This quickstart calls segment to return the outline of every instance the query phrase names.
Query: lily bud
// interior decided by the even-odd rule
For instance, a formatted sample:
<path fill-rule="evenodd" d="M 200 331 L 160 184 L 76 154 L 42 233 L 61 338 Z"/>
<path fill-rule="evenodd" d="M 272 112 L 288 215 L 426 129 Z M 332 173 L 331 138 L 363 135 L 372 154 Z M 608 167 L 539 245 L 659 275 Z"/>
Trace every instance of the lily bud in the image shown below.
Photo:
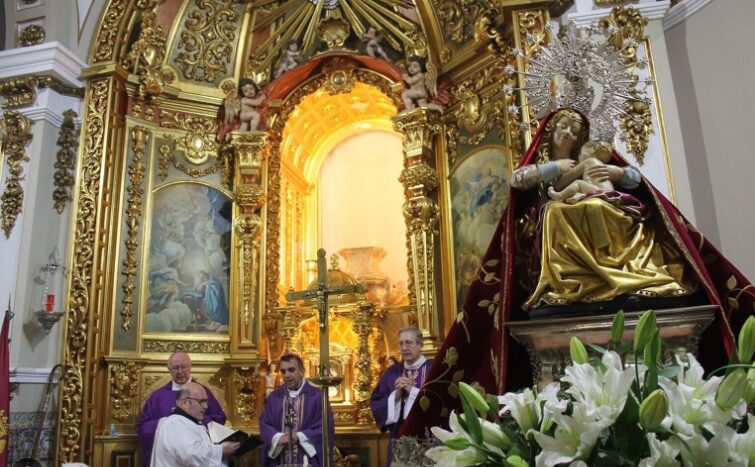
<path fill-rule="evenodd" d="M 499 425 L 486 420 L 481 419 L 483 442 L 487 443 L 493 446 L 503 449 L 504 451 L 508 451 L 513 445 L 512 441 L 509 438 L 502 430 Z"/>
<path fill-rule="evenodd" d="M 657 327 L 656 324 L 656 318 L 655 314 L 651 309 L 641 316 L 635 330 L 633 344 L 633 351 L 636 353 L 643 350 L 655 333 Z"/>
<path fill-rule="evenodd" d="M 488 403 L 480 393 L 475 389 L 471 386 L 463 382 L 459 382 L 459 390 L 461 394 L 472 406 L 474 408 L 478 411 L 483 413 L 487 413 L 489 409 Z"/>
<path fill-rule="evenodd" d="M 742 368 L 737 368 L 725 377 L 721 383 L 718 389 L 715 400 L 717 406 L 723 410 L 728 410 L 732 408 L 743 399 L 747 386 L 747 376 L 745 372 Z"/>
<path fill-rule="evenodd" d="M 611 341 L 614 345 L 618 345 L 621 341 L 623 333 L 624 327 L 624 313 L 621 309 L 614 317 L 612 322 L 611 333 Z"/>
<path fill-rule="evenodd" d="M 747 373 L 747 382 L 745 391 L 744 398 L 749 405 L 755 403 L 755 369 L 750 368 Z"/>
<path fill-rule="evenodd" d="M 513 455 L 506 458 L 506 465 L 512 467 L 529 467 L 529 463 L 527 462 L 519 456 L 515 455 Z"/>
<path fill-rule="evenodd" d="M 738 338 L 738 350 L 737 352 L 740 363 L 747 364 L 751 362 L 753 358 L 753 353 L 755 353 L 755 317 L 750 316 L 741 329 Z"/>
<path fill-rule="evenodd" d="M 447 447 L 458 451 L 466 449 L 470 446 L 469 440 L 463 436 L 453 436 L 453 437 L 446 439 L 444 443 Z"/>
<path fill-rule="evenodd" d="M 574 364 L 585 364 L 589 361 L 586 349 L 580 340 L 576 336 L 572 336 L 570 340 L 570 344 L 569 346 L 571 359 Z"/>
<path fill-rule="evenodd" d="M 662 389 L 656 389 L 647 396 L 642 402 L 639 409 L 639 423 L 645 430 L 652 431 L 658 428 L 668 413 L 668 399 L 665 393 Z"/>

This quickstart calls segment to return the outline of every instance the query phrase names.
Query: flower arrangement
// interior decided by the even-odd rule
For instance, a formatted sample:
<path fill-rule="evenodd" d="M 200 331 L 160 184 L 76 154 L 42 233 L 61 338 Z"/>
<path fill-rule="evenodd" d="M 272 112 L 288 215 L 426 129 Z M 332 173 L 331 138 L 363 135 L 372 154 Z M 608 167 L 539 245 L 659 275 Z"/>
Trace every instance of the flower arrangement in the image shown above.
<path fill-rule="evenodd" d="M 673 366 L 660 363 L 661 349 L 660 333 L 654 312 L 648 310 L 639 320 L 632 342 L 622 342 L 624 327 L 623 311 L 614 317 L 609 348 L 592 345 L 593 358 L 578 337 L 572 337 L 570 344 L 571 365 L 566 368 L 560 383 L 551 383 L 540 391 L 528 388 L 520 392 L 496 396 L 482 394 L 466 383 L 458 383 L 463 414 L 451 413 L 450 431 L 433 426 L 432 432 L 444 445 L 427 450 L 426 455 L 439 466 L 610 466 L 755 466 L 755 417 L 750 406 L 755 400 L 755 368 L 752 364 L 755 351 L 755 318 L 749 317 L 739 335 L 737 348 L 730 364 L 713 372 L 705 380 L 703 368 L 692 355 L 676 355 Z"/>

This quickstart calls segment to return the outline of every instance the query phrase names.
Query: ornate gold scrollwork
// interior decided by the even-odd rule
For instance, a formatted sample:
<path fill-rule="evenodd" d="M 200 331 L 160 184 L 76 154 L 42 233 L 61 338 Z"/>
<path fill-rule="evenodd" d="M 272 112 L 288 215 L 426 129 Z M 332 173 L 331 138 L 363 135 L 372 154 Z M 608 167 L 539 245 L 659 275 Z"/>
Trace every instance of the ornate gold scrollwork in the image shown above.
<path fill-rule="evenodd" d="M 399 177 L 399 180 L 407 190 L 411 190 L 421 186 L 424 190 L 429 191 L 437 187 L 439 183 L 439 180 L 434 170 L 426 163 L 423 161 L 419 163 L 403 169 Z"/>
<path fill-rule="evenodd" d="M 166 41 L 162 26 L 156 23 L 156 8 L 157 2 L 139 2 L 137 7 L 146 12 L 142 14 L 141 29 L 138 39 L 134 43 L 130 51 L 124 58 L 124 67 L 139 75 L 140 83 L 138 94 L 139 99 L 148 101 L 160 95 L 165 84 L 169 84 L 176 78 L 172 70 L 161 66 L 165 55 Z"/>
<path fill-rule="evenodd" d="M 23 170 L 21 163 L 29 160 L 25 152 L 25 147 L 32 138 L 31 127 L 33 123 L 29 118 L 17 112 L 11 111 L 5 111 L 3 119 L 0 123 L 0 133 L 2 141 L 3 151 L 7 156 L 8 173 L 6 177 L 6 184 L 5 189 L 1 197 L 2 201 L 2 227 L 6 237 L 8 238 L 22 209 L 24 193 L 20 183 Z"/>
<path fill-rule="evenodd" d="M 614 33 L 609 37 L 609 41 L 619 52 L 622 58 L 628 63 L 636 62 L 636 57 L 637 49 L 644 38 L 644 28 L 648 23 L 648 19 L 642 16 L 639 10 L 630 7 L 616 6 L 611 11 L 609 15 L 603 18 L 598 22 L 598 26 L 603 29 L 614 28 Z"/>
<path fill-rule="evenodd" d="M 118 422 L 125 422 L 129 421 L 133 413 L 134 399 L 137 393 L 138 385 L 141 372 L 141 365 L 134 362 L 121 362 L 110 365 L 110 389 L 111 411 L 111 420 Z"/>
<path fill-rule="evenodd" d="M 444 37 L 454 43 L 458 46 L 466 42 L 474 36 L 476 42 L 479 38 L 478 22 L 479 23 L 488 10 L 488 2 L 475 0 L 444 0 L 437 3 L 437 13 L 438 17 L 442 23 L 442 29 L 444 33 Z"/>
<path fill-rule="evenodd" d="M 370 399 L 372 387 L 373 376 L 371 370 L 372 359 L 370 354 L 369 339 L 372 332 L 372 327 L 370 321 L 370 317 L 371 307 L 360 305 L 354 316 L 353 328 L 359 339 L 359 346 L 357 362 L 355 366 L 356 370 L 356 374 L 354 386 L 355 394 L 355 403 L 357 410 L 357 420 L 360 425 L 371 425 L 373 420 L 370 407 Z"/>
<path fill-rule="evenodd" d="M 265 198 L 264 190 L 258 185 L 246 184 L 238 187 L 234 190 L 234 200 L 239 206 L 253 210 L 259 209 L 264 205 L 266 197 Z"/>
<path fill-rule="evenodd" d="M 323 86 L 330 95 L 350 93 L 353 89 L 355 84 L 355 74 L 354 72 L 357 67 L 357 63 L 353 60 L 343 57 L 335 57 L 326 61 L 323 65 L 322 70 L 326 77 L 326 79 Z"/>
<path fill-rule="evenodd" d="M 138 239 L 139 223 L 142 211 L 142 198 L 144 193 L 143 182 L 146 171 L 144 160 L 145 147 L 149 136 L 148 130 L 142 126 L 137 126 L 132 129 L 133 148 L 133 155 L 128 173 L 129 178 L 128 195 L 126 214 L 126 253 L 122 265 L 123 269 L 121 273 L 124 277 L 122 288 L 123 292 L 121 316 L 123 320 L 121 327 L 127 332 L 131 327 L 133 295 L 136 286 L 133 280 L 137 273 L 137 264 L 136 252 L 138 245 Z"/>
<path fill-rule="evenodd" d="M 99 211 L 99 198 L 105 138 L 108 127 L 105 116 L 108 111 L 109 95 L 111 79 L 90 81 L 86 115 L 82 128 L 86 128 L 80 168 L 80 182 L 77 195 L 77 207 L 74 236 L 76 240 L 72 254 L 71 283 L 68 300 L 69 306 L 66 316 L 66 335 L 63 359 L 66 370 L 61 382 L 60 418 L 58 424 L 58 457 L 60 462 L 72 462 L 79 458 L 84 426 L 83 416 L 84 408 L 84 375 L 91 375 L 87 356 L 90 348 L 87 344 L 88 337 L 90 305 L 93 299 L 90 290 L 92 283 L 99 280 L 100 271 L 95 269 L 94 258 L 98 243 L 98 230 L 97 218 Z"/>
<path fill-rule="evenodd" d="M 79 87 L 71 86 L 65 84 L 53 76 L 49 75 L 42 75 L 36 77 L 38 88 L 49 88 L 61 95 L 80 98 L 84 98 L 84 89 Z"/>
<path fill-rule="evenodd" d="M 439 207 L 435 201 L 426 197 L 418 197 L 407 200 L 404 204 L 403 209 L 404 215 L 407 220 L 411 233 L 420 233 L 437 234 L 437 225 L 439 218 Z"/>
<path fill-rule="evenodd" d="M 32 105 L 36 99 L 36 93 L 37 79 L 32 76 L 17 78 L 11 78 L 0 83 L 0 93 L 5 99 L 2 105 L 3 109 L 10 109 L 19 108 Z"/>
<path fill-rule="evenodd" d="M 259 236 L 263 223 L 257 211 L 264 206 L 266 198 L 263 190 L 259 183 L 261 175 L 261 163 L 264 157 L 264 149 L 267 139 L 266 132 L 232 132 L 231 137 L 231 147 L 237 163 L 236 167 L 241 183 L 234 191 L 234 200 L 237 204 L 242 214 L 234 220 L 234 227 L 239 239 L 242 261 L 240 273 L 242 284 L 242 314 L 244 325 L 248 326 L 251 320 L 254 304 L 253 295 L 257 289 L 257 280 L 259 268 L 260 247 Z"/>
<path fill-rule="evenodd" d="M 189 353 L 206 354 L 226 354 L 230 353 L 230 342 L 206 342 L 189 341 L 167 340 L 144 340 L 143 351 L 153 353 L 171 353 L 178 350 L 182 350 Z"/>
<path fill-rule="evenodd" d="M 236 411 L 243 422 L 248 424 L 254 420 L 257 414 L 257 390 L 259 374 L 254 367 L 240 367 L 234 369 L 233 378 L 233 382 L 238 390 L 235 395 Z"/>
<path fill-rule="evenodd" d="M 244 325 L 248 326 L 250 323 L 252 306 L 253 308 L 252 296 L 257 284 L 256 280 L 258 268 L 259 235 L 262 224 L 262 220 L 258 215 L 252 214 L 237 216 L 234 220 L 234 227 L 239 239 L 240 247 L 242 251 L 242 314 Z"/>
<path fill-rule="evenodd" d="M 120 22 L 131 0 L 110 0 L 106 10 L 101 21 L 101 26 L 97 34 L 94 46 L 93 60 L 93 64 L 106 62 L 114 59 L 116 39 Z"/>
<path fill-rule="evenodd" d="M 230 186 L 225 173 L 228 165 L 225 151 L 220 150 L 219 146 L 215 139 L 218 124 L 215 120 L 192 115 L 161 110 L 160 115 L 162 128 L 181 129 L 185 132 L 183 138 L 168 134 L 162 136 L 173 143 L 175 150 L 165 143 L 159 147 L 160 157 L 158 168 L 158 173 L 162 180 L 168 176 L 168 165 L 172 164 L 175 168 L 194 178 L 200 178 L 214 173 L 222 169 L 224 174 L 223 179 L 226 186 Z M 183 153 L 185 160 L 195 166 L 206 163 L 211 157 L 216 159 L 215 164 L 201 168 L 188 166 L 179 161 L 175 156 L 176 151 Z"/>
<path fill-rule="evenodd" d="M 187 14 L 177 47 L 178 53 L 175 60 L 180 66 L 184 78 L 207 83 L 214 83 L 229 74 L 228 65 L 233 54 L 233 46 L 237 41 L 236 35 L 237 21 L 240 17 L 238 6 L 239 2 L 235 0 L 219 0 L 211 2 L 200 0 L 195 0 Z"/>
<path fill-rule="evenodd" d="M 322 20 L 318 25 L 318 31 L 321 41 L 327 45 L 328 49 L 339 48 L 343 47 L 345 41 L 351 33 L 351 28 L 348 22 L 342 18 L 334 17 L 329 17 Z"/>
<path fill-rule="evenodd" d="M 19 45 L 23 47 L 35 45 L 43 43 L 45 39 L 46 35 L 44 28 L 40 25 L 36 24 L 32 24 L 22 29 L 19 35 L 18 40 Z"/>
<path fill-rule="evenodd" d="M 500 86 L 489 86 L 493 82 L 498 82 L 505 77 L 501 63 L 497 62 L 485 67 L 478 73 L 454 87 L 451 91 L 456 103 L 444 118 L 449 124 L 447 128 L 447 155 L 450 167 L 454 167 L 456 156 L 457 143 L 472 146 L 479 145 L 496 125 L 501 123 L 505 106 Z"/>
<path fill-rule="evenodd" d="M 642 16 L 638 10 L 630 7 L 615 6 L 607 17 L 601 19 L 598 24 L 603 29 L 613 28 L 614 32 L 609 38 L 609 42 L 616 48 L 624 61 L 628 64 L 633 64 L 639 67 L 643 66 L 637 59 L 637 50 L 645 38 L 644 29 L 649 20 Z M 633 154 L 639 165 L 643 165 L 645 153 L 648 147 L 650 135 L 653 131 L 652 120 L 649 103 L 642 100 L 628 100 L 625 105 L 624 110 L 627 114 L 622 114 L 619 121 L 620 126 L 626 139 L 624 141 L 627 152 Z"/>
<path fill-rule="evenodd" d="M 55 209 L 61 215 L 65 209 L 66 203 L 72 200 L 70 191 L 76 181 L 73 172 L 75 168 L 75 150 L 77 143 L 77 136 L 75 130 L 74 118 L 78 115 L 71 109 L 62 112 L 64 116 L 58 137 L 57 143 L 60 148 L 56 155 L 54 182 L 55 188 L 52 195 Z"/>

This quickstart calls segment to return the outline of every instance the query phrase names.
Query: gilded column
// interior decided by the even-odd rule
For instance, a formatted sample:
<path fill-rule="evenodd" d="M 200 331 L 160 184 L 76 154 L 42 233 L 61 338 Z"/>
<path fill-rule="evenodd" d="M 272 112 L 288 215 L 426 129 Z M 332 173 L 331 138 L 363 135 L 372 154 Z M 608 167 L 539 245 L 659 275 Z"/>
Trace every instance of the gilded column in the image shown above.
<path fill-rule="evenodd" d="M 442 128 L 438 113 L 424 108 L 419 108 L 399 115 L 394 118 L 394 128 L 403 134 L 403 142 L 405 157 L 405 167 L 399 178 L 404 187 L 407 199 L 403 206 L 403 212 L 407 223 L 410 248 L 410 290 L 416 310 L 417 325 L 431 344 L 424 349 L 429 352 L 436 350 L 439 333 L 436 305 L 436 293 L 433 272 L 435 268 L 435 245 L 438 234 L 439 207 L 436 201 L 427 196 L 438 186 L 439 181 L 435 171 L 427 162 L 433 160 L 433 141 Z"/>
<path fill-rule="evenodd" d="M 372 356 L 370 355 L 369 340 L 372 329 L 370 325 L 370 318 L 374 308 L 370 303 L 364 302 L 360 302 L 354 318 L 353 328 L 359 339 L 359 343 L 358 358 L 355 366 L 357 371 L 354 385 L 355 393 L 355 401 L 357 408 L 357 423 L 360 425 L 372 425 L 373 419 L 370 407 L 370 398 L 373 385 L 373 381 L 371 369 Z"/>
<path fill-rule="evenodd" d="M 62 357 L 65 369 L 60 385 L 60 408 L 57 431 L 58 435 L 57 464 L 90 460 L 96 426 L 96 409 L 101 398 L 93 382 L 98 376 L 99 350 L 96 344 L 101 330 L 109 318 L 101 313 L 111 291 L 103 287 L 107 254 L 114 238 L 109 222 L 109 207 L 113 202 L 113 170 L 120 143 L 117 116 L 123 114 L 119 93 L 123 90 L 126 73 L 119 65 L 112 63 L 91 67 L 83 73 L 82 78 L 87 79 L 85 111 L 82 120 L 82 132 L 74 210 L 74 244 L 71 258 L 64 341 Z"/>
<path fill-rule="evenodd" d="M 265 273 L 259 264 L 264 264 L 264 254 L 259 246 L 263 223 L 260 213 L 266 199 L 262 185 L 264 150 L 267 141 L 266 132 L 232 132 L 230 145 L 234 155 L 234 169 L 235 173 L 234 196 L 238 214 L 234 220 L 234 227 L 237 238 L 236 249 L 241 253 L 240 269 L 237 273 L 237 279 L 241 285 L 241 310 L 240 339 L 237 343 L 240 348 L 251 344 L 252 349 L 258 346 L 259 339 L 259 319 L 261 315 L 264 280 L 260 280 L 260 275 Z"/>

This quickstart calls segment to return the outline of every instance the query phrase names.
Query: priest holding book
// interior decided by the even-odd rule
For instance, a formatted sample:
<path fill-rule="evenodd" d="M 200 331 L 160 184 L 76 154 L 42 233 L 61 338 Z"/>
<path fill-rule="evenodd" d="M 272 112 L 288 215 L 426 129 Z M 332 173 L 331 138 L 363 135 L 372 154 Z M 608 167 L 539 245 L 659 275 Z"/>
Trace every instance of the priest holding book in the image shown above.
<path fill-rule="evenodd" d="M 318 467 L 323 465 L 322 438 L 322 391 L 304 380 L 304 366 L 300 356 L 293 354 L 284 354 L 280 359 L 278 366 L 284 384 L 273 391 L 267 399 L 260 421 L 261 438 L 263 442 L 263 465 L 270 467 L 291 464 L 306 464 Z M 330 428 L 330 441 L 335 440 L 333 416 L 329 406 Z"/>
<path fill-rule="evenodd" d="M 172 415 L 161 419 L 158 424 L 151 456 L 151 466 L 156 467 L 220 467 L 225 465 L 225 459 L 239 448 L 240 442 L 226 441 L 219 444 L 214 444 L 210 437 L 207 428 L 202 422 L 208 407 L 208 394 L 204 387 L 197 383 L 187 383 L 177 391 L 176 406 Z"/>

